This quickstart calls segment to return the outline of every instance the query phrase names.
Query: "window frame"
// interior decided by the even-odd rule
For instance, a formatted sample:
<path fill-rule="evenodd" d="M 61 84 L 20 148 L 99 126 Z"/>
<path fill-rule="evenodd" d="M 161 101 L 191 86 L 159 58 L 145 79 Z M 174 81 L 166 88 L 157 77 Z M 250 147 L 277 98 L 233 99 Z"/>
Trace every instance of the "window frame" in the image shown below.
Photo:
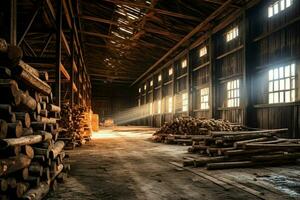
<path fill-rule="evenodd" d="M 240 79 L 235 79 L 226 82 L 226 107 L 229 108 L 236 108 L 240 107 L 240 87 Z"/>
<path fill-rule="evenodd" d="M 204 87 L 206 88 L 201 88 L 200 91 L 200 110 L 208 110 L 210 109 L 209 102 L 209 87 Z"/>

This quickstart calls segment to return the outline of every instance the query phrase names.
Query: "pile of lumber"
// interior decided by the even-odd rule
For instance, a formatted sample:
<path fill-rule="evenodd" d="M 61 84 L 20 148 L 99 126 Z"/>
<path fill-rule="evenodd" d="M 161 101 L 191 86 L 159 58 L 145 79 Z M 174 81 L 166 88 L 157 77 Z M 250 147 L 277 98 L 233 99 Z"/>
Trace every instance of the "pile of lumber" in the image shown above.
<path fill-rule="evenodd" d="M 91 122 L 92 118 L 91 111 L 89 110 L 85 107 L 77 105 L 72 110 L 72 117 L 74 125 L 73 127 L 73 131 L 76 132 L 76 140 L 79 145 L 81 145 L 90 140 L 92 135 Z"/>
<path fill-rule="evenodd" d="M 196 139 L 200 136 L 207 135 L 209 131 L 234 131 L 245 130 L 242 126 L 230 123 L 229 121 L 218 119 L 220 120 L 188 117 L 183 118 L 177 118 L 171 122 L 167 122 L 157 131 L 152 135 L 152 140 L 156 142 L 161 142 L 169 144 L 175 143 L 178 144 L 178 143 L 190 145 L 194 139 Z"/>
<path fill-rule="evenodd" d="M 91 117 L 92 115 L 84 107 L 80 106 L 77 105 L 72 108 L 70 107 L 69 103 L 64 103 L 62 106 L 62 117 L 60 121 L 60 124 L 62 128 L 61 131 L 59 139 L 60 140 L 64 141 L 66 144 L 65 149 L 73 149 L 77 146 L 80 146 L 86 143 L 86 141 L 89 141 L 91 137 L 92 132 L 91 127 Z"/>
<path fill-rule="evenodd" d="M 273 129 L 269 130 L 265 130 L 243 131 L 231 132 L 213 131 L 208 135 L 193 141 L 193 145 L 187 150 L 191 153 L 197 153 L 202 155 L 196 158 L 185 158 L 183 162 L 184 166 L 192 165 L 196 167 L 205 167 L 210 170 L 242 167 L 265 166 L 286 164 L 291 163 L 295 163 L 300 157 L 300 140 L 296 139 L 286 139 L 281 137 L 287 134 L 287 129 Z"/>
<path fill-rule="evenodd" d="M 59 132 L 59 128 L 57 124 L 59 117 L 60 108 L 53 104 L 53 100 L 50 86 L 46 83 L 47 77 L 47 72 L 40 72 L 30 66 L 21 60 L 22 56 L 22 51 L 17 47 L 7 45 L 5 41 L 0 38 L 0 92 L 2 96 L 0 99 L 0 181 L 1 185 L 0 190 L 0 199 L 41 199 L 46 195 L 50 188 L 55 189 L 57 186 L 57 181 L 63 181 L 70 166 L 64 162 L 65 154 L 62 150 L 64 146 L 64 142 L 57 140 Z"/>

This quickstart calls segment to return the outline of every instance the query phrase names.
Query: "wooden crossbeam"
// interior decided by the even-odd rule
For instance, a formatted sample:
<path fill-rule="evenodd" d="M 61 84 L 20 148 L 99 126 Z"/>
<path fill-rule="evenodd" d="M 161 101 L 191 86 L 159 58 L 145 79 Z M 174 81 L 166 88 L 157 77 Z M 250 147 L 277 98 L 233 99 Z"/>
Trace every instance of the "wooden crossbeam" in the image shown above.
<path fill-rule="evenodd" d="M 70 76 L 68 72 L 62 63 L 60 65 L 61 74 L 62 73 L 69 82 L 70 80 Z"/>
<path fill-rule="evenodd" d="M 81 31 L 79 32 L 86 35 L 93 36 L 102 38 L 106 38 L 110 39 L 114 38 L 111 36 L 99 33 L 85 31 Z"/>
<path fill-rule="evenodd" d="M 144 4 L 137 3 L 125 1 L 117 0 L 103 0 L 105 1 L 120 5 L 125 5 L 140 8 L 147 9 L 156 12 L 156 13 L 169 16 L 183 19 L 196 21 L 200 21 L 201 19 L 198 17 L 191 16 L 180 13 L 174 12 L 169 11 L 160 9 L 154 8 L 150 6 L 148 6 Z"/>
<path fill-rule="evenodd" d="M 72 84 L 72 88 L 75 93 L 78 91 L 76 84 L 73 82 Z"/>

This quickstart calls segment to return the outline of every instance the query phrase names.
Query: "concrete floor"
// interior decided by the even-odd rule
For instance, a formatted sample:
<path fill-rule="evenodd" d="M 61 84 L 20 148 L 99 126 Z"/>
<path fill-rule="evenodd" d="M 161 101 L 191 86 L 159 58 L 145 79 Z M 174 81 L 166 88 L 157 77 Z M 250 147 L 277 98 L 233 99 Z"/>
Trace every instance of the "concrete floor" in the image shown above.
<path fill-rule="evenodd" d="M 187 153 L 187 147 L 183 146 L 169 145 L 154 143 L 149 140 L 153 131 L 146 128 L 137 128 L 119 127 L 114 130 L 110 129 L 102 130 L 93 135 L 93 140 L 85 145 L 73 151 L 67 152 L 70 156 L 71 170 L 70 176 L 64 184 L 60 184 L 58 189 L 55 193 L 51 192 L 46 199 L 51 200 L 90 200 L 107 199 L 112 200 L 117 199 L 132 200 L 130 199 L 151 200 L 170 199 L 175 200 L 196 199 L 219 200 L 234 199 L 238 200 L 257 199 L 300 199 L 300 178 L 299 166 L 290 167 L 255 169 L 242 169 L 215 171 L 207 171 L 203 169 L 184 168 L 177 166 L 175 162 L 180 163 L 184 156 L 189 156 Z"/>

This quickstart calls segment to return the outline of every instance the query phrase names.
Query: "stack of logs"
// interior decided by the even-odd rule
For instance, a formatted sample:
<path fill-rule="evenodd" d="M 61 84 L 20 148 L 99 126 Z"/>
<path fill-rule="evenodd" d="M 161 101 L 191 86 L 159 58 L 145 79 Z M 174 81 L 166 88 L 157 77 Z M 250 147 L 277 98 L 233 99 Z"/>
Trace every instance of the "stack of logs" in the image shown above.
<path fill-rule="evenodd" d="M 296 162 L 296 160 L 300 158 L 300 140 L 296 139 L 291 139 L 279 138 L 286 134 L 287 129 L 273 129 L 271 130 L 258 130 L 248 131 L 226 132 L 210 132 L 210 134 L 194 140 L 193 142 L 193 146 L 187 150 L 191 153 L 197 153 L 203 155 L 195 158 L 186 158 L 183 162 L 184 166 L 192 165 L 196 167 L 205 167 L 210 170 L 242 167 L 265 166 L 287 164 Z"/>
<path fill-rule="evenodd" d="M 193 139 L 198 138 L 198 136 L 207 135 L 209 131 L 237 131 L 245 129 L 239 125 L 233 124 L 225 120 L 206 119 L 200 118 L 184 117 L 186 118 L 177 118 L 171 122 L 167 122 L 157 131 L 153 135 L 152 140 L 156 142 L 161 142 L 169 144 L 178 143 L 184 144 L 191 145 Z"/>
<path fill-rule="evenodd" d="M 25 63 L 21 60 L 22 52 L 20 48 L 7 45 L 5 41 L 0 38 L 0 92 L 3 96 L 0 99 L 0 181 L 1 185 L 0 190 L 0 199 L 42 199 L 48 192 L 50 188 L 56 189 L 57 181 L 62 181 L 66 176 L 66 172 L 70 170 L 70 165 L 64 163 L 65 153 L 62 151 L 64 147 L 64 142 L 60 141 L 56 141 L 59 134 L 59 128 L 56 122 L 59 117 L 60 108 L 54 105 L 50 86 L 45 82 L 48 78 L 47 72 L 40 72 Z"/>
<path fill-rule="evenodd" d="M 91 128 L 91 124 L 90 113 L 83 107 L 78 106 L 74 106 L 72 110 L 68 102 L 62 105 L 62 119 L 59 124 L 63 127 L 59 140 L 65 141 L 66 145 L 65 149 L 73 149 L 77 146 L 81 146 L 81 145 L 85 144 L 85 142 L 90 140 L 91 134 L 92 133 Z"/>

